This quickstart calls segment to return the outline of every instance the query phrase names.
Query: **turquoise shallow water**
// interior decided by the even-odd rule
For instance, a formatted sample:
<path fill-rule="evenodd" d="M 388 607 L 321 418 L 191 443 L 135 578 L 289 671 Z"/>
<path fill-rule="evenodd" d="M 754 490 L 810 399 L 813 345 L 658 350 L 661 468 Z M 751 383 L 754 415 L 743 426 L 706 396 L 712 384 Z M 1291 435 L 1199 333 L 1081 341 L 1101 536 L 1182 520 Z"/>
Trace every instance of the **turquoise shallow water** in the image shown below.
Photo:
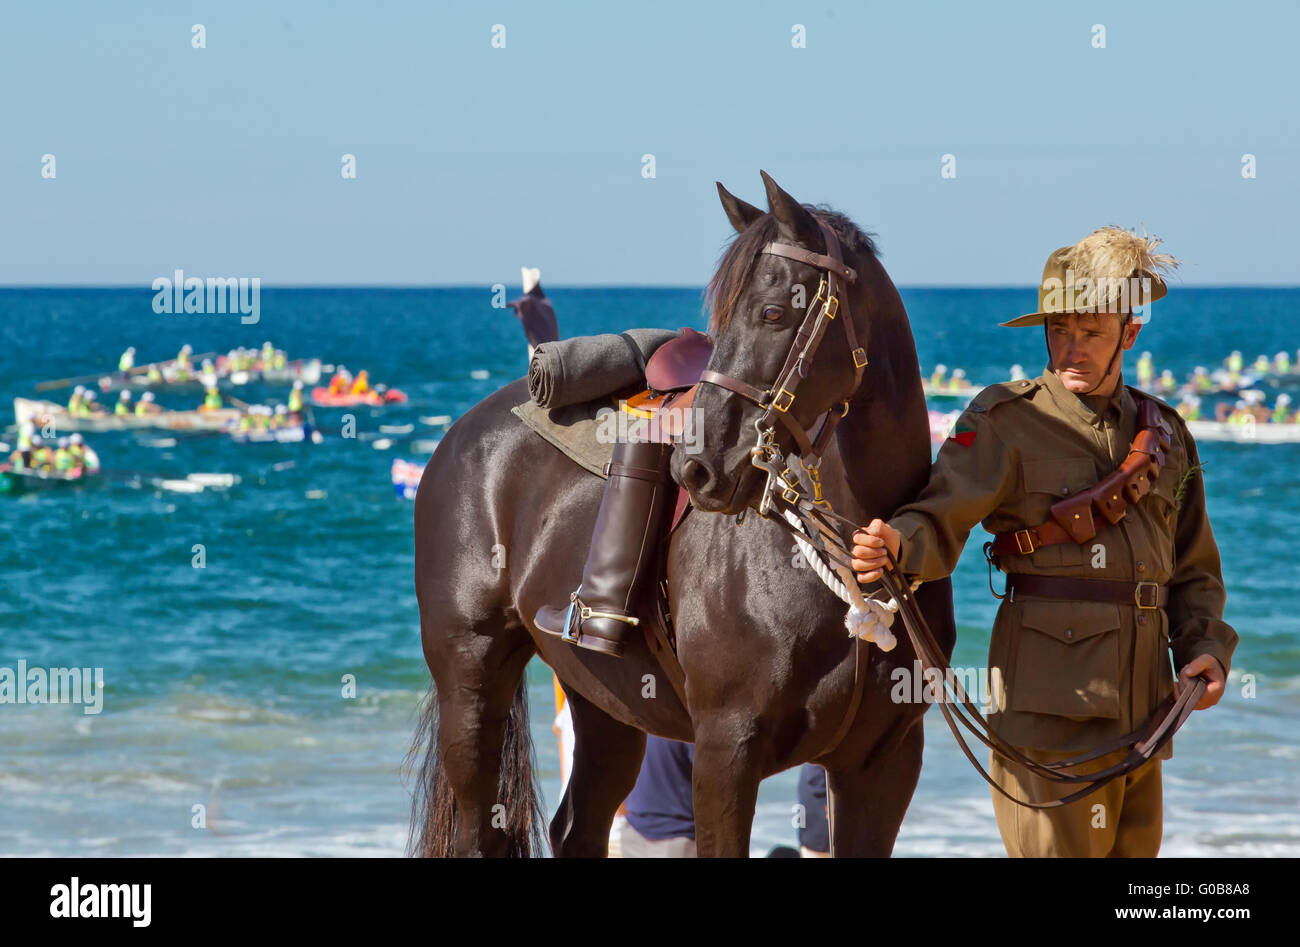
<path fill-rule="evenodd" d="M 241 481 L 227 490 L 188 495 L 114 484 L 0 500 L 0 666 L 103 666 L 105 710 L 89 717 L 76 706 L 0 706 L 0 854 L 399 854 L 404 843 L 409 795 L 398 771 L 425 681 L 412 580 L 411 503 L 395 498 L 388 479 L 393 456 L 423 459 L 410 442 L 438 437 L 420 416 L 459 413 L 526 370 L 523 337 L 511 313 L 492 309 L 488 290 L 267 290 L 258 326 L 242 326 L 234 316 L 156 316 L 146 290 L 0 290 L 0 419 L 7 423 L 12 396 L 31 396 L 35 381 L 110 367 L 126 345 L 136 345 L 139 362 L 172 355 L 187 340 L 200 352 L 272 340 L 291 354 L 343 363 L 408 392 L 411 403 L 380 412 L 358 409 L 356 439 L 329 437 L 321 446 L 237 446 L 218 438 L 178 439 L 173 447 L 125 432 L 90 437 L 106 468 L 179 476 L 195 471 L 236 473 Z M 1292 602 L 1300 568 L 1290 537 L 1300 532 L 1300 445 L 1203 445 L 1208 497 L 1230 593 L 1227 616 L 1242 636 L 1227 696 L 1216 710 L 1194 715 L 1166 768 L 1166 854 L 1300 854 L 1300 625 Z M 1138 344 L 1180 375 L 1240 347 L 1248 358 L 1300 346 L 1294 322 L 1300 290 L 1183 290 L 1172 293 Z M 939 360 L 983 383 L 1000 380 L 1014 361 L 1036 375 L 1043 362 L 1040 333 L 999 329 L 995 323 L 1033 307 L 1032 290 L 904 290 L 924 369 Z M 921 784 L 899 837 L 899 855 L 1002 853 L 986 791 L 932 712 Z M 702 326 L 698 289 L 549 289 L 565 336 L 645 326 Z M 994 609 L 975 535 L 954 579 L 960 635 L 954 665 L 982 666 Z M 769 779 L 761 790 L 753 843 L 756 853 L 792 840 L 793 772 Z M 536 746 L 549 808 L 559 792 L 549 673 L 537 664 L 530 669 Z M 386 451 L 375 447 L 380 423 L 416 425 Z M 193 805 L 207 806 L 208 829 L 191 828 Z M 205 545 L 206 569 L 191 567 L 193 544 Z M 318 412 L 325 428 L 338 428 L 343 411 Z M 348 674 L 356 679 L 356 699 L 340 696 Z M 1256 696 L 1242 694 L 1251 674 Z M 190 406 L 165 394 L 168 407 Z"/>

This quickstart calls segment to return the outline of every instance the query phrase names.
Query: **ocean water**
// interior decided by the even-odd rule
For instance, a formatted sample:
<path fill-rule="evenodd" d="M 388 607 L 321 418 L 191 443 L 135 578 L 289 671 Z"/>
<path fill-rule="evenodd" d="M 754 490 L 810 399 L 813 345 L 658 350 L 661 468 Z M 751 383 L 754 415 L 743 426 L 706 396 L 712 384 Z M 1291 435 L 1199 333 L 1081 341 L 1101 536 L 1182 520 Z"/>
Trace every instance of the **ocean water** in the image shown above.
<path fill-rule="evenodd" d="M 412 508 L 388 484 L 392 458 L 424 459 L 411 442 L 438 438 L 421 416 L 460 413 L 526 370 L 525 344 L 511 312 L 492 309 L 487 288 L 402 290 L 266 290 L 259 324 L 245 327 L 235 316 L 156 316 L 148 290 L 0 290 L 0 424 L 9 423 L 11 397 L 32 395 L 36 381 L 112 368 L 125 346 L 136 345 L 138 363 L 172 356 L 184 341 L 200 353 L 271 340 L 293 357 L 318 356 L 408 392 L 411 402 L 383 410 L 353 409 L 358 437 L 308 445 L 236 445 L 221 438 L 115 433 L 89 436 L 113 480 L 98 486 L 0 498 L 0 667 L 103 667 L 103 712 L 89 716 L 77 705 L 0 705 L 0 855 L 398 855 L 405 841 L 410 792 L 399 771 L 426 683 L 412 580 Z M 1300 626 L 1293 601 L 1300 567 L 1291 539 L 1300 529 L 1300 445 L 1202 444 L 1209 504 L 1230 590 L 1226 617 L 1242 635 L 1226 696 L 1216 709 L 1193 715 L 1165 768 L 1165 855 L 1300 855 Z M 1171 294 L 1137 344 L 1181 376 L 1197 364 L 1216 366 L 1233 347 L 1253 356 L 1300 347 L 1298 290 L 1182 289 Z M 997 322 L 1033 308 L 1033 290 L 903 290 L 924 370 L 940 361 L 982 383 L 1001 380 L 1014 361 L 1036 375 L 1044 361 L 1041 333 L 997 328 Z M 898 839 L 898 855 L 1002 855 L 987 790 L 932 711 L 921 782 Z M 699 289 L 549 289 L 565 336 L 647 326 L 703 328 Z M 977 532 L 954 578 L 959 637 L 954 665 L 982 666 L 996 603 L 988 593 Z M 535 741 L 548 812 L 560 788 L 549 671 L 535 662 L 529 671 Z M 760 792 L 752 850 L 793 843 L 794 772 L 767 779 Z M 232 488 L 185 495 L 140 485 L 128 472 L 159 476 L 221 471 L 240 477 Z M 416 431 L 379 450 L 379 424 L 406 424 Z M 338 431 L 344 411 L 317 411 L 322 427 Z M 167 407 L 190 407 L 198 398 L 163 394 Z M 284 391 L 253 388 L 241 398 L 283 398 Z M 204 546 L 205 568 L 193 568 L 194 546 Z M 355 681 L 355 698 L 342 696 L 347 674 Z M 196 806 L 204 807 L 206 828 L 194 828 Z"/>

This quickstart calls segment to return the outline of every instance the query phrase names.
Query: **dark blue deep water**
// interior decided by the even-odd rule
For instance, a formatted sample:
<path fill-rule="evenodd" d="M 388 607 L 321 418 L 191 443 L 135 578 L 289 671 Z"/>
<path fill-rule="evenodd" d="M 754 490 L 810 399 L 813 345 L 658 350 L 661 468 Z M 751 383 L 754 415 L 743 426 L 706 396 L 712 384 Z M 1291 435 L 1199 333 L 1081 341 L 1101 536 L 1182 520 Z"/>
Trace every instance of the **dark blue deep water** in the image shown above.
<path fill-rule="evenodd" d="M 156 316 L 148 290 L 0 290 L 0 424 L 9 424 L 12 396 L 31 397 L 36 381 L 109 369 L 129 344 L 140 363 L 172 356 L 185 341 L 199 353 L 273 341 L 294 357 L 319 356 L 406 391 L 411 402 L 382 411 L 355 410 L 358 438 L 327 437 L 321 445 L 238 446 L 222 438 L 113 433 L 89 437 L 114 479 L 105 485 L 0 498 L 0 666 L 102 666 L 106 683 L 102 714 L 86 716 L 78 705 L 0 705 L 0 854 L 398 854 L 404 844 L 409 796 L 398 772 L 425 682 L 412 580 L 412 505 L 394 496 L 388 470 L 395 455 L 423 461 L 440 432 L 420 417 L 458 414 L 526 370 L 524 340 L 512 313 L 492 308 L 489 290 L 477 289 L 268 290 L 261 295 L 261 323 L 245 327 L 235 316 Z M 1295 737 L 1300 711 L 1300 629 L 1292 596 L 1300 582 L 1300 445 L 1202 444 L 1209 503 L 1229 589 L 1227 618 L 1242 635 L 1226 697 L 1216 709 L 1194 715 L 1166 766 L 1165 854 L 1300 854 L 1300 756 Z M 1198 364 L 1215 367 L 1232 348 L 1253 356 L 1300 348 L 1300 290 L 1184 289 L 1172 292 L 1137 345 L 1180 376 Z M 1041 332 L 998 328 L 996 323 L 1033 308 L 1033 290 L 904 290 L 923 369 L 941 361 L 983 384 L 1003 379 L 1015 361 L 1035 375 L 1044 363 Z M 986 789 L 931 712 L 924 772 L 896 850 L 907 855 L 1002 853 Z M 703 328 L 698 289 L 549 289 L 565 336 L 644 326 Z M 993 612 L 976 533 L 955 578 L 960 639 L 953 664 L 983 666 Z M 755 853 L 793 840 L 794 775 L 788 772 L 763 784 L 754 835 Z M 549 672 L 539 664 L 530 669 L 537 746 L 548 807 L 558 800 L 558 773 Z M 128 478 L 129 471 L 172 477 L 203 471 L 237 474 L 235 486 L 188 495 Z M 380 440 L 379 426 L 408 424 L 415 432 Z M 318 411 L 323 427 L 338 430 L 343 411 Z M 284 398 L 284 391 L 249 388 L 246 400 Z M 163 394 L 168 407 L 192 407 L 196 397 Z M 207 829 L 191 827 L 195 805 L 206 806 Z M 206 568 L 192 567 L 194 545 L 205 547 Z M 355 676 L 356 697 L 342 697 L 344 675 Z"/>

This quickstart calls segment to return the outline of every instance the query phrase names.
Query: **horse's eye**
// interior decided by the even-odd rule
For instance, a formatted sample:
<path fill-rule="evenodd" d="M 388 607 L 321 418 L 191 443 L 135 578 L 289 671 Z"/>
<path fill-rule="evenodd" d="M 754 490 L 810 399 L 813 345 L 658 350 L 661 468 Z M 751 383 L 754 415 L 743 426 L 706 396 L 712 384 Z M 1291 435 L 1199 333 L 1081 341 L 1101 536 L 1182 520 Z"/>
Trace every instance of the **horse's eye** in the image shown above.
<path fill-rule="evenodd" d="M 763 318 L 765 322 L 775 323 L 780 321 L 784 315 L 784 310 L 779 306 L 767 306 L 763 311 Z"/>

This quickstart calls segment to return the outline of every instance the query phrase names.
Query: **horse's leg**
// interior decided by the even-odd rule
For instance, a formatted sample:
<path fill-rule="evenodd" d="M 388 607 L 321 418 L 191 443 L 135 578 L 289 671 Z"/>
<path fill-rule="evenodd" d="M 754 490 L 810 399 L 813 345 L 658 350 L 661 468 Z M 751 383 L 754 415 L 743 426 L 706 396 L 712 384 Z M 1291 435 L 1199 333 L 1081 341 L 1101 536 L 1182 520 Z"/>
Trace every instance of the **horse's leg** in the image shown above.
<path fill-rule="evenodd" d="M 644 754 L 646 738 L 644 733 L 617 721 L 573 690 L 566 689 L 566 701 L 572 715 L 575 734 L 573 768 L 563 797 L 550 827 L 552 851 L 556 857 L 607 857 L 611 826 L 618 808 L 635 784 Z"/>
<path fill-rule="evenodd" d="M 698 857 L 748 857 L 750 840 L 759 784 L 762 777 L 758 750 L 759 740 L 752 718 L 697 718 L 693 768 L 693 791 L 697 852 Z"/>
<path fill-rule="evenodd" d="M 446 778 L 455 800 L 456 823 L 454 852 L 459 857 L 501 857 L 519 853 L 519 839 L 512 839 L 506 827 L 519 824 L 517 816 L 531 821 L 531 813 L 512 811 L 528 807 L 528 801 L 519 797 L 528 790 L 516 785 L 517 777 L 531 780 L 528 763 L 531 753 L 531 735 L 526 731 L 527 709 L 524 670 L 533 653 L 532 639 L 520 625 L 508 630 L 500 620 L 491 627 L 477 627 L 452 637 L 458 644 L 441 652 L 432 664 L 439 712 L 438 745 Z M 508 769 L 502 781 L 503 765 Z"/>
<path fill-rule="evenodd" d="M 909 721 L 898 721 L 898 725 L 908 729 L 896 737 L 890 737 L 859 766 L 827 763 L 827 781 L 829 793 L 833 852 L 836 857 L 886 857 L 891 854 L 900 827 L 918 781 L 922 762 L 923 732 L 921 715 Z"/>

